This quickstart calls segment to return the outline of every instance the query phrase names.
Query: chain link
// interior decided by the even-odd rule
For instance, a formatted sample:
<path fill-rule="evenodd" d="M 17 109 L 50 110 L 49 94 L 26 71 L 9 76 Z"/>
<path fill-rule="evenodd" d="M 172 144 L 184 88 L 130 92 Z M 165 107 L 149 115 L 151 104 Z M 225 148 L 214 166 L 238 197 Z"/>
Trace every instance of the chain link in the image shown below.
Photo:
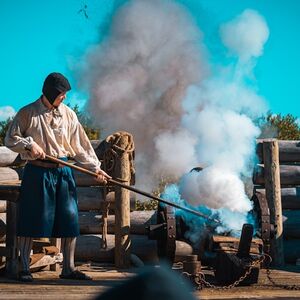
<path fill-rule="evenodd" d="M 269 260 L 267 264 L 266 262 L 266 274 L 268 279 L 272 284 L 275 287 L 288 290 L 300 290 L 300 285 L 295 285 L 279 284 L 274 281 L 271 277 L 271 271 L 269 267 L 269 266 L 272 261 L 271 255 L 265 254 L 258 259 L 253 261 L 249 266 L 245 272 L 241 277 L 231 284 L 224 286 L 217 286 L 213 284 L 212 284 L 205 280 L 205 274 L 202 272 L 198 272 L 198 273 L 194 275 L 187 272 L 182 272 L 182 276 L 184 276 L 188 278 L 192 278 L 197 285 L 197 289 L 200 290 L 204 287 L 211 288 L 217 290 L 228 290 L 233 288 L 239 285 L 251 272 L 253 268 L 258 266 L 264 262 L 266 258 L 266 256 Z M 179 270 L 182 266 L 182 262 L 178 262 L 176 267 L 174 268 Z"/>
<path fill-rule="evenodd" d="M 187 272 L 183 272 L 182 275 L 188 277 L 192 277 L 197 285 L 197 289 L 201 290 L 204 287 L 213 288 L 211 289 L 220 290 L 226 290 L 231 289 L 235 287 L 241 283 L 251 272 L 253 268 L 258 266 L 264 261 L 265 257 L 264 255 L 258 259 L 253 261 L 242 276 L 234 282 L 232 284 L 224 286 L 217 286 L 213 284 L 212 284 L 205 280 L 205 274 L 201 272 L 199 272 L 195 275 L 191 274 Z"/>
<path fill-rule="evenodd" d="M 266 265 L 266 274 L 268 279 L 272 284 L 275 288 L 276 287 L 288 290 L 300 290 L 300 285 L 296 285 L 280 284 L 276 283 L 272 277 L 271 279 L 271 271 L 269 267 L 272 261 L 272 259 L 270 255 L 265 254 L 266 258 L 267 256 L 269 260 L 267 264 Z"/>

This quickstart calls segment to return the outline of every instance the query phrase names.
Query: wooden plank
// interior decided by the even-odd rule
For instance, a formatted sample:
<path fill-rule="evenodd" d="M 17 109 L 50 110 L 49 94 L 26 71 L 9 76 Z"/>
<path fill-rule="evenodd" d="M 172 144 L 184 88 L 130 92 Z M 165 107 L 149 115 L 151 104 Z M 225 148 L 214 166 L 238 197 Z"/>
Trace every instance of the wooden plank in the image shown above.
<path fill-rule="evenodd" d="M 224 243 L 222 242 L 230 243 L 239 243 L 239 238 L 235 237 L 227 236 L 213 235 L 211 238 L 214 243 Z M 253 238 L 252 241 L 252 243 L 259 245 L 263 245 L 263 241 L 261 239 L 257 238 Z"/>
<path fill-rule="evenodd" d="M 293 162 L 300 162 L 300 141 L 292 141 L 278 140 L 279 150 L 279 159 L 280 163 Z M 257 140 L 257 144 L 256 151 L 259 161 L 259 162 L 263 163 L 263 140 Z"/>
<path fill-rule="evenodd" d="M 30 265 L 30 269 L 31 271 L 37 269 L 45 267 L 50 265 L 50 269 L 53 266 L 55 266 L 63 260 L 62 255 L 54 255 L 56 256 L 48 255 L 44 255 L 44 256 L 33 264 Z M 57 271 L 58 269 L 54 270 L 50 270 L 53 271 Z"/>

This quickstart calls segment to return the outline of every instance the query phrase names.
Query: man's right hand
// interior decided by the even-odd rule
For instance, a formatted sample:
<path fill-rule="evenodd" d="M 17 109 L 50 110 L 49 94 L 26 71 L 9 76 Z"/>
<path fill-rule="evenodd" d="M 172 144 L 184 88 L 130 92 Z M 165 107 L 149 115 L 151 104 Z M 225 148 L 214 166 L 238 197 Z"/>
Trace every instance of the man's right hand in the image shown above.
<path fill-rule="evenodd" d="M 36 159 L 45 159 L 45 152 L 43 150 L 37 143 L 33 142 L 31 146 L 31 147 L 30 151 L 33 158 Z"/>

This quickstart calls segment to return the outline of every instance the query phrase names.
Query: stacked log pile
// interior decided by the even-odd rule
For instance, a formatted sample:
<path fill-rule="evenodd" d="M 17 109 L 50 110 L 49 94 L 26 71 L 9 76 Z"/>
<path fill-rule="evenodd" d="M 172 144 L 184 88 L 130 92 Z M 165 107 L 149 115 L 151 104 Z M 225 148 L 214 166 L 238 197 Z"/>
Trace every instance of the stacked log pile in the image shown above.
<path fill-rule="evenodd" d="M 77 186 L 80 232 L 82 236 L 78 237 L 75 255 L 75 260 L 81 261 L 114 262 L 115 242 L 115 217 L 114 213 L 115 207 L 115 191 L 110 191 L 104 199 L 104 187 L 101 187 L 91 176 L 74 171 L 75 179 Z M 156 211 L 135 211 L 135 195 L 130 193 L 130 231 L 131 253 L 136 255 L 145 262 L 158 262 L 156 241 L 149 240 L 145 233 L 145 227 L 156 222 Z M 2 182 L 19 183 L 22 178 L 22 171 L 24 167 L 24 163 L 17 154 L 4 147 L 0 147 L 0 186 Z M 102 210 L 105 205 L 105 201 L 109 201 L 109 213 L 107 221 L 107 247 L 103 249 L 102 230 Z M 0 242 L 5 241 L 6 205 L 6 199 L 0 199 Z M 193 252 L 192 247 L 185 242 L 177 241 L 177 247 L 176 255 L 178 259 Z M 98 147 L 99 142 L 92 142 L 93 147 Z M 6 195 L 10 196 L 10 190 Z M 95 148 L 97 154 L 97 148 Z"/>
<path fill-rule="evenodd" d="M 283 234 L 283 242 L 284 258 L 286 263 L 295 263 L 298 258 L 300 258 L 300 141 L 278 141 L 280 170 L 280 191 L 282 212 Z M 263 148 L 263 140 L 259 140 L 257 144 L 257 154 L 259 161 L 253 177 L 253 181 L 255 185 L 255 189 L 259 192 L 265 194 L 265 176 Z"/>

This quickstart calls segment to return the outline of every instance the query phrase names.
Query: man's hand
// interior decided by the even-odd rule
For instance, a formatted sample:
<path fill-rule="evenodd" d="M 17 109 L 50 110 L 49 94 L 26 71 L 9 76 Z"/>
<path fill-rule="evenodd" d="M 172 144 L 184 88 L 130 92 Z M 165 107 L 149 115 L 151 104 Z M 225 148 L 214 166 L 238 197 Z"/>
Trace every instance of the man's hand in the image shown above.
<path fill-rule="evenodd" d="M 37 143 L 33 142 L 31 146 L 31 147 L 30 151 L 33 158 L 36 159 L 45 159 L 45 152 L 43 150 Z"/>
<path fill-rule="evenodd" d="M 106 184 L 107 184 L 108 179 L 109 179 L 113 178 L 107 174 L 107 173 L 100 169 L 101 170 L 96 171 L 96 172 L 98 175 L 96 179 L 99 183 Z"/>

